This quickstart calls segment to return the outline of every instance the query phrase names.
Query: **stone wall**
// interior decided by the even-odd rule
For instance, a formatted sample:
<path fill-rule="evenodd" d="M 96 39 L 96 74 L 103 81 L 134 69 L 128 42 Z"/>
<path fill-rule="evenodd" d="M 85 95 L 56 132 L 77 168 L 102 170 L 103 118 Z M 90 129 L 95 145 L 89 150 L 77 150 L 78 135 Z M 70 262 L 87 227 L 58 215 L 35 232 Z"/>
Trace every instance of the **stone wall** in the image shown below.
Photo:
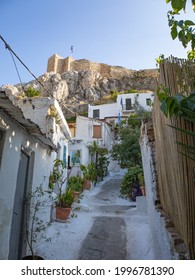
<path fill-rule="evenodd" d="M 134 73 L 141 72 L 139 71 L 133 70 L 118 66 L 113 66 L 102 63 L 91 62 L 91 61 L 85 59 L 75 60 L 71 57 L 63 58 L 56 54 L 51 57 L 48 60 L 47 72 L 53 72 L 57 73 L 62 74 L 67 71 L 75 71 L 90 70 L 98 71 L 103 77 L 116 79 L 120 79 L 125 76 L 129 76 L 132 77 L 136 74 Z M 146 75 L 156 77 L 157 75 L 157 71 L 156 69 L 153 69 L 149 70 L 142 70 L 142 76 Z"/>

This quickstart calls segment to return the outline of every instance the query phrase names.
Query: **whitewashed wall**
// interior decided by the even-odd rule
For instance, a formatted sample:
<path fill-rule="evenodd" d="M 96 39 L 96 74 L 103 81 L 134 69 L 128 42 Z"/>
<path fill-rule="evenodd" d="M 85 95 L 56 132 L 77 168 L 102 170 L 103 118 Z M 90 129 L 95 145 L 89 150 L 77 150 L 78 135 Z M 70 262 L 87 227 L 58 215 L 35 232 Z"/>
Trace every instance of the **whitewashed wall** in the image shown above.
<path fill-rule="evenodd" d="M 121 94 L 117 96 L 117 116 L 120 111 L 121 116 L 125 114 L 124 113 L 123 109 L 124 108 L 126 103 L 126 99 L 129 99 L 130 97 L 132 104 L 133 107 L 135 103 L 136 98 L 140 106 L 142 106 L 144 110 L 149 111 L 151 111 L 151 106 L 148 106 L 146 102 L 146 99 L 151 99 L 152 102 L 153 100 L 153 93 L 130 93 L 128 94 Z M 123 107 L 122 106 L 123 103 Z"/>
<path fill-rule="evenodd" d="M 55 151 L 51 152 L 50 150 L 28 134 L 23 131 L 22 129 L 12 122 L 6 117 L 0 116 L 0 128 L 5 129 L 6 131 L 5 141 L 3 149 L 3 154 L 1 162 L 0 175 L 0 238 L 1 242 L 0 251 L 0 259 L 8 259 L 9 251 L 9 244 L 10 234 L 12 219 L 12 214 L 14 203 L 15 193 L 17 181 L 17 176 L 20 157 L 21 149 L 23 147 L 35 153 L 34 164 L 34 168 L 32 182 L 32 191 L 36 189 L 42 182 L 44 177 L 46 177 L 43 185 L 46 191 L 48 188 L 48 181 L 50 173 L 53 168 L 53 160 L 57 157 L 63 160 L 63 152 L 64 144 L 67 148 L 67 155 L 68 153 L 68 142 L 62 133 L 59 128 L 56 134 L 56 140 L 59 144 L 58 156 Z M 50 206 L 48 206 L 47 213 L 45 217 L 48 222 L 50 218 Z"/>
<path fill-rule="evenodd" d="M 146 189 L 147 209 L 152 241 L 153 249 L 154 249 L 155 259 L 166 260 L 180 259 L 180 255 L 186 257 L 187 253 L 186 249 L 184 244 L 180 243 L 177 249 L 177 234 L 173 226 L 168 225 L 166 217 L 162 210 L 155 205 L 158 204 L 159 199 L 157 196 L 157 180 L 155 166 L 155 144 L 154 140 L 153 135 L 148 135 L 148 130 L 151 134 L 151 124 L 146 124 L 142 126 L 142 133 L 140 141 L 141 147 L 143 168 L 144 172 L 145 184 Z"/>
<path fill-rule="evenodd" d="M 126 108 L 125 107 L 126 101 L 124 100 L 131 98 L 132 106 L 135 104 L 135 100 L 137 97 L 137 100 L 140 106 L 142 106 L 144 110 L 149 111 L 151 111 L 151 106 L 148 106 L 146 102 L 146 99 L 150 98 L 152 102 L 153 100 L 153 93 L 131 93 L 127 94 L 119 94 L 117 97 L 117 101 L 114 103 L 98 105 L 93 105 L 95 106 L 89 105 L 88 108 L 88 117 L 93 118 L 93 110 L 99 109 L 100 110 L 100 114 L 99 119 L 103 119 L 111 117 L 116 117 L 117 119 L 119 112 L 121 116 L 125 116 L 130 114 L 130 112 L 125 112 L 124 114 L 123 108 Z M 123 107 L 122 106 L 123 103 Z"/>
<path fill-rule="evenodd" d="M 113 140 L 112 132 L 111 131 L 111 127 L 105 122 L 79 116 L 78 118 L 77 116 L 76 127 L 76 139 L 81 139 L 84 141 L 85 145 L 89 145 L 92 144 L 93 141 L 96 141 L 98 144 L 107 148 L 110 149 L 111 145 L 111 143 Z M 101 125 L 102 127 L 102 138 L 99 139 L 93 138 L 93 125 Z"/>
<path fill-rule="evenodd" d="M 95 106 L 89 105 L 88 108 L 88 117 L 93 118 L 93 110 L 99 109 L 100 110 L 100 114 L 99 119 L 104 119 L 106 117 L 111 117 L 116 116 L 117 108 L 117 103 L 110 103 L 110 104 L 94 105 Z"/>

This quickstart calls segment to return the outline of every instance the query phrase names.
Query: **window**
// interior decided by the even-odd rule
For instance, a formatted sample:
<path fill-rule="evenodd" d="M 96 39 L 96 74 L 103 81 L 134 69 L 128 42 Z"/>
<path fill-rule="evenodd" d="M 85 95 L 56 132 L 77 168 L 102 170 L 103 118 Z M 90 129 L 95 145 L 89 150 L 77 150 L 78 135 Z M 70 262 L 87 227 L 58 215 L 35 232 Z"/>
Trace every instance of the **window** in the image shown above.
<path fill-rule="evenodd" d="M 94 109 L 93 112 L 93 118 L 99 118 L 100 114 L 100 110 L 98 109 Z"/>
<path fill-rule="evenodd" d="M 93 138 L 101 138 L 102 136 L 102 134 L 101 127 L 102 129 L 101 125 L 93 125 Z"/>
<path fill-rule="evenodd" d="M 77 166 L 80 165 L 81 161 L 81 150 L 75 150 L 71 151 L 70 158 L 71 164 L 73 167 L 73 165 Z"/>
<path fill-rule="evenodd" d="M 3 149 L 5 138 L 5 131 L 0 129 L 0 165 L 1 167 L 1 162 L 3 154 Z"/>
<path fill-rule="evenodd" d="M 125 100 L 126 104 L 126 110 L 132 110 L 132 107 L 131 98 L 129 98 Z"/>
<path fill-rule="evenodd" d="M 151 98 L 147 98 L 146 100 L 146 104 L 147 106 L 151 106 Z"/>

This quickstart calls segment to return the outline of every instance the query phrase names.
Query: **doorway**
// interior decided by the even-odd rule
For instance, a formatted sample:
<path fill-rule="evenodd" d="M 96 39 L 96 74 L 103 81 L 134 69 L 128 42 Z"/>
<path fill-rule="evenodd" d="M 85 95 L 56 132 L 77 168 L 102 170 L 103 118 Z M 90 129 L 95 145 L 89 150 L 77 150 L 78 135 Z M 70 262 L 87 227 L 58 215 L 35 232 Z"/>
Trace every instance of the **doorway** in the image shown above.
<path fill-rule="evenodd" d="M 32 153 L 31 153 L 27 150 L 23 148 L 21 149 L 19 165 L 18 169 L 15 195 L 13 211 L 12 216 L 12 220 L 10 237 L 9 248 L 9 259 L 15 260 L 20 259 L 21 259 L 24 248 L 23 244 L 24 242 L 24 224 L 25 210 L 25 206 L 24 204 L 27 191 L 28 190 L 29 192 L 30 178 L 32 181 Z"/>

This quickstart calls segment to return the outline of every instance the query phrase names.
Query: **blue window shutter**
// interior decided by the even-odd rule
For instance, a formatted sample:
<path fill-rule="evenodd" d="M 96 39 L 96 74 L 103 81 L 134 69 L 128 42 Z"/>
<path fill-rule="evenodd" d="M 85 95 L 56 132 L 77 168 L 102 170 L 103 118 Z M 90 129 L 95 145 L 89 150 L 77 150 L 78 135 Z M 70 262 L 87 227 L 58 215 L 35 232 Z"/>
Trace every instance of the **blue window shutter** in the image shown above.
<path fill-rule="evenodd" d="M 66 165 L 66 156 L 67 148 L 64 144 L 63 155 L 63 160 L 65 167 Z"/>

